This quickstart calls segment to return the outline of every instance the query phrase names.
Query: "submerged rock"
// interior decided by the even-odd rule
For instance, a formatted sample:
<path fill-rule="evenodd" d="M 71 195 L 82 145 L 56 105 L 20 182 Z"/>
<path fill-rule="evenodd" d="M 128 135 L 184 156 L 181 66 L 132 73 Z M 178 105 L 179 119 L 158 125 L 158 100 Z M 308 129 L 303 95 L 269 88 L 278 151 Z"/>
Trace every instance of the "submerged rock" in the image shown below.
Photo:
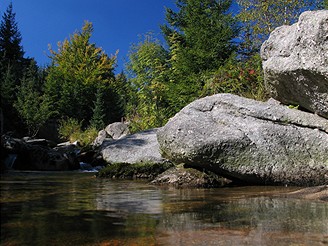
<path fill-rule="evenodd" d="M 202 172 L 193 168 L 185 168 L 182 166 L 177 166 L 171 168 L 160 174 L 151 182 L 151 184 L 162 185 L 170 185 L 178 187 L 189 188 L 204 188 L 219 187 L 231 182 L 228 180 L 218 176 L 213 173 L 206 172 Z"/>
<path fill-rule="evenodd" d="M 162 173 L 173 166 L 173 164 L 169 162 L 161 163 L 149 163 L 145 162 L 147 163 L 136 163 L 132 164 L 126 163 L 116 163 L 110 164 L 104 168 L 100 170 L 97 176 L 100 177 L 104 178 L 104 177 L 108 178 L 125 179 L 153 179 L 158 175 Z"/>
<path fill-rule="evenodd" d="M 308 11 L 301 14 L 298 22 L 290 26 L 282 26 L 275 29 L 271 34 L 268 40 L 264 42 L 261 48 L 261 56 L 263 60 L 264 77 L 272 97 L 288 105 L 289 104 L 299 105 L 303 108 L 322 116 L 328 119 L 328 16 L 328 10 L 321 10 L 319 11 Z"/>
<path fill-rule="evenodd" d="M 328 183 L 328 120 L 315 115 L 270 102 L 260 102 L 229 94 L 218 94 L 213 96 L 203 98 L 195 101 L 184 108 L 163 127 L 158 130 L 157 135 L 163 157 L 168 159 L 175 163 L 185 163 L 200 170 L 206 169 L 230 179 L 262 184 L 273 184 L 320 185 Z"/>

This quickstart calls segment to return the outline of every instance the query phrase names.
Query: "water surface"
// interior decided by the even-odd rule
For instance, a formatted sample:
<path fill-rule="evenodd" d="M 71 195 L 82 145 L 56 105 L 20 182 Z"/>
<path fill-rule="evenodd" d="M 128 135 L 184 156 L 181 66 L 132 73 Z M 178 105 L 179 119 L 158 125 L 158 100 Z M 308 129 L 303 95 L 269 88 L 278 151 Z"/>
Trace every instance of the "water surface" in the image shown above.
<path fill-rule="evenodd" d="M 208 189 L 179 189 L 149 185 L 144 181 L 98 179 L 91 173 L 61 172 L 13 172 L 1 176 L 1 245 L 165 245 L 319 245 L 328 245 L 328 203 L 287 198 L 278 194 L 295 190 L 295 187 L 243 187 Z"/>

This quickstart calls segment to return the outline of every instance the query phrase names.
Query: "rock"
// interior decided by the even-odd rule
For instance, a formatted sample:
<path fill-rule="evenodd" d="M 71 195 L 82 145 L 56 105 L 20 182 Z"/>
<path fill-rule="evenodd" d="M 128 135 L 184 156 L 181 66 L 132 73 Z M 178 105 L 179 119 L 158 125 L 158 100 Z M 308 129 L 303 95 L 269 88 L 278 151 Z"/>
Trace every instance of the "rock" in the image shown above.
<path fill-rule="evenodd" d="M 127 124 L 119 122 L 116 122 L 109 125 L 105 128 L 105 130 L 110 137 L 114 139 L 119 139 L 129 134 L 129 129 Z"/>
<path fill-rule="evenodd" d="M 167 161 L 160 155 L 159 148 L 156 136 L 157 128 L 149 130 L 126 136 L 118 140 L 104 141 L 103 145 L 100 148 L 100 152 L 102 155 L 104 160 L 109 163 L 130 163 L 130 164 L 142 162 L 161 163 Z"/>
<path fill-rule="evenodd" d="M 261 48 L 261 55 L 263 62 L 264 76 L 266 84 L 271 94 L 271 96 L 285 104 L 299 105 L 303 108 L 322 116 L 328 119 L 328 16 L 328 10 L 322 10 L 318 11 L 308 11 L 301 14 L 298 22 L 290 26 L 282 26 L 275 29 L 271 34 L 268 40 L 264 42 Z"/>
<path fill-rule="evenodd" d="M 219 187 L 229 183 L 229 181 L 218 176 L 214 174 L 210 174 L 191 168 L 185 168 L 181 166 L 177 166 L 171 168 L 160 174 L 151 182 L 151 184 L 164 185 L 171 185 L 179 187 L 198 188 L 206 188 Z"/>
<path fill-rule="evenodd" d="M 239 180 L 252 183 L 267 184 L 323 185 L 328 183 L 328 120 L 318 116 L 271 102 L 267 103 L 244 98 L 229 94 L 218 94 L 197 100 L 187 106 L 177 114 L 163 127 L 158 130 L 157 136 L 162 156 L 175 163 L 185 163 L 200 170 L 206 169 L 232 180 Z"/>
<path fill-rule="evenodd" d="M 55 150 L 46 148 L 42 148 L 41 146 L 31 145 L 27 145 L 25 151 L 21 152 L 18 156 L 20 159 L 16 165 L 15 163 L 14 169 L 25 170 L 51 171 L 59 171 L 76 170 L 80 168 L 80 166 L 77 160 L 77 155 L 71 152 L 65 153 L 61 153 Z"/>
<path fill-rule="evenodd" d="M 55 147 L 57 144 L 56 143 L 46 139 L 27 139 L 29 140 L 24 140 L 27 144 L 34 145 L 38 145 L 50 147 Z"/>
<path fill-rule="evenodd" d="M 88 151 L 81 152 L 78 156 L 77 158 L 80 163 L 87 163 L 94 167 L 100 166 L 104 166 L 107 164 L 103 159 L 99 152 L 94 150 L 86 150 Z"/>
<path fill-rule="evenodd" d="M 174 166 L 171 162 L 156 163 L 146 162 L 136 163 L 132 164 L 126 163 L 116 163 L 108 165 L 102 169 L 98 172 L 97 177 L 101 177 L 121 179 L 153 179 L 161 173 Z"/>
<path fill-rule="evenodd" d="M 47 146 L 44 146 L 44 141 L 41 141 L 42 145 L 37 145 L 38 140 L 33 142 L 28 143 L 20 139 L 17 139 L 3 135 L 1 141 L 1 148 L 6 155 L 5 159 L 15 156 L 14 162 L 10 162 L 11 168 L 19 170 L 28 170 L 51 171 L 57 171 L 76 170 L 80 167 L 78 162 L 76 153 L 73 151 L 69 151 L 61 149 L 53 149 Z M 66 148 L 71 148 L 71 146 L 67 146 Z"/>
<path fill-rule="evenodd" d="M 102 130 L 98 132 L 98 136 L 97 137 L 92 144 L 94 147 L 98 147 L 101 146 L 105 139 L 109 140 L 107 134 L 108 133 L 104 130 Z"/>

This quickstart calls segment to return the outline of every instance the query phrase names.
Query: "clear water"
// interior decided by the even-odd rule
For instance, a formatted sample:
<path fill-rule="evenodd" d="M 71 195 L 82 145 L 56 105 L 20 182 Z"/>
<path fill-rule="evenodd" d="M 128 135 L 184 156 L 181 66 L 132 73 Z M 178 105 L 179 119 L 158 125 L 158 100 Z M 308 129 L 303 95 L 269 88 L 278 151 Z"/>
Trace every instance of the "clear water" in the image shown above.
<path fill-rule="evenodd" d="M 297 188 L 275 187 L 245 187 L 206 189 L 178 189 L 153 186 L 145 182 L 98 179 L 91 173 L 59 172 L 16 172 L 6 174 L 1 177 L 1 245 L 148 245 L 284 245 L 328 245 L 328 203 L 287 198 L 278 194 L 294 190 Z"/>

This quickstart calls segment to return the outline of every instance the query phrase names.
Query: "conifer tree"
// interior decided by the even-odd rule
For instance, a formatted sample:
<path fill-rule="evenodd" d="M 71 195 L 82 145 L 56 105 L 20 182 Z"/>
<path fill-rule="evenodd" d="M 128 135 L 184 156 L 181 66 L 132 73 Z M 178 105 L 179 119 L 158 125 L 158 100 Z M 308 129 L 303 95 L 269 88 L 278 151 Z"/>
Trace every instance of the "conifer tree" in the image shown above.
<path fill-rule="evenodd" d="M 162 30 L 171 48 L 178 45 L 180 50 L 175 56 L 180 56 L 178 65 L 184 69 L 187 69 L 189 73 L 196 73 L 207 70 L 215 69 L 230 56 L 233 49 L 232 40 L 237 34 L 237 23 L 228 11 L 231 5 L 231 1 L 227 0 L 178 0 L 177 3 L 179 9 L 176 13 L 171 9 L 167 9 L 166 18 L 169 25 L 162 26 Z"/>
<path fill-rule="evenodd" d="M 96 100 L 94 102 L 93 114 L 91 119 L 90 122 L 90 126 L 95 128 L 95 129 L 99 130 L 103 129 L 105 125 L 104 120 L 105 115 L 104 110 L 104 103 L 102 91 L 99 87 L 97 90 L 96 96 Z"/>
<path fill-rule="evenodd" d="M 172 112 L 177 112 L 184 106 L 194 100 L 199 96 L 207 76 L 212 73 L 229 58 L 235 48 L 232 41 L 237 36 L 238 30 L 236 21 L 229 11 L 231 4 L 231 0 L 176 0 L 178 11 L 167 9 L 166 18 L 168 24 L 161 27 L 170 49 L 170 57 L 169 61 L 170 65 L 168 89 L 169 93 L 168 98 Z"/>
<path fill-rule="evenodd" d="M 0 25 L 0 59 L 2 59 L 9 63 L 21 61 L 23 60 L 24 53 L 23 49 L 21 45 L 22 38 L 15 18 L 15 14 L 13 11 L 13 6 L 11 2 L 6 11 L 3 15 Z"/>
<path fill-rule="evenodd" d="M 0 24 L 0 77 L 1 89 L 0 93 L 1 99 L 1 123 L 3 126 L 2 131 L 14 131 L 21 128 L 19 117 L 16 110 L 13 105 L 16 100 L 16 91 L 20 84 L 25 68 L 27 67 L 30 60 L 24 58 L 24 52 L 21 44 L 22 38 L 16 21 L 12 3 L 10 3 L 3 15 Z"/>
<path fill-rule="evenodd" d="M 35 62 L 31 62 L 30 66 L 27 70 L 21 82 L 21 86 L 18 88 L 17 97 L 17 101 L 14 105 L 23 121 L 24 121 L 27 127 L 29 136 L 34 137 L 38 132 L 41 126 L 45 124 L 48 119 L 55 113 L 52 109 L 50 101 L 40 91 L 39 84 L 39 76 L 38 69 Z"/>

